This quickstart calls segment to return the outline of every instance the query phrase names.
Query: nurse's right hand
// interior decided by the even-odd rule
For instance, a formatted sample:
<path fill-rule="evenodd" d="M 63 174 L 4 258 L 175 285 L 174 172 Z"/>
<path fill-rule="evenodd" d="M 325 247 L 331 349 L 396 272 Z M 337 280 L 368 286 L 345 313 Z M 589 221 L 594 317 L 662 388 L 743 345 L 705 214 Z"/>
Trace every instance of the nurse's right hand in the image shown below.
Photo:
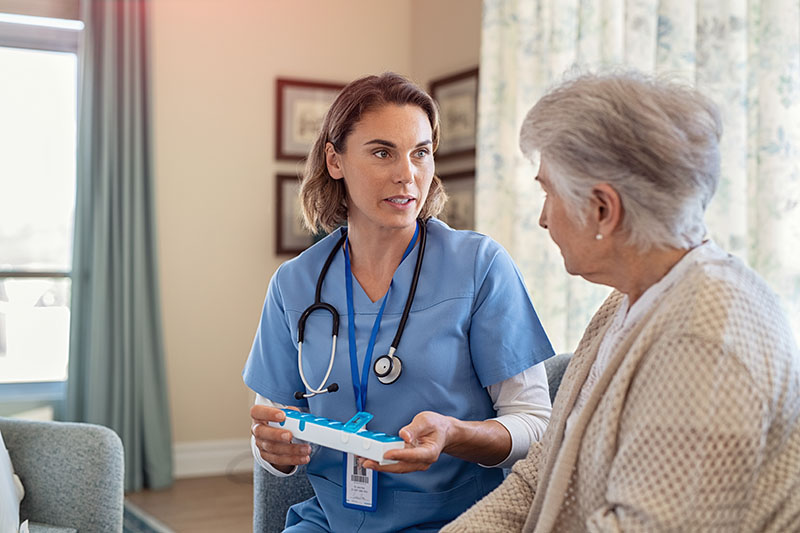
<path fill-rule="evenodd" d="M 311 446 L 305 443 L 299 444 L 292 443 L 292 434 L 290 430 L 277 428 L 268 425 L 268 422 L 283 422 L 286 417 L 282 410 L 264 405 L 254 405 L 250 412 L 253 423 L 251 430 L 262 458 L 282 472 L 288 473 L 297 465 L 307 464 L 310 460 Z"/>

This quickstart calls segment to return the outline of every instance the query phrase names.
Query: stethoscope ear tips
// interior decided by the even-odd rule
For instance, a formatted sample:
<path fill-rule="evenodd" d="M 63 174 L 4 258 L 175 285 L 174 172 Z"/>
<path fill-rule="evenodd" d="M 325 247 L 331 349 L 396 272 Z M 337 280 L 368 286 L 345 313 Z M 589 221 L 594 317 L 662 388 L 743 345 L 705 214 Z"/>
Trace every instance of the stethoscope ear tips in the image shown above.
<path fill-rule="evenodd" d="M 396 382 L 402 371 L 402 362 L 400 358 L 394 355 L 383 355 L 374 362 L 373 369 L 379 382 L 387 385 Z"/>
<path fill-rule="evenodd" d="M 305 393 L 301 391 L 295 392 L 294 397 L 297 400 L 301 400 L 306 398 L 310 398 L 318 394 L 331 393 L 338 391 L 339 387 L 337 383 L 333 383 L 325 389 L 318 392 Z"/>

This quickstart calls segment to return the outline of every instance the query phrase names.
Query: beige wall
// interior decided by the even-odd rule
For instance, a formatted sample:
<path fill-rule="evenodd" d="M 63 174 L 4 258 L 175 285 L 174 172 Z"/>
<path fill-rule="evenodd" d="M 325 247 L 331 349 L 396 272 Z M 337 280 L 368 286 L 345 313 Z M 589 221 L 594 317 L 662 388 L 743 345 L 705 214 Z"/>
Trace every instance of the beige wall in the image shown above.
<path fill-rule="evenodd" d="M 410 75 L 423 85 L 433 78 L 478 64 L 480 0 L 335 0 L 161 0 L 152 3 L 153 98 L 156 188 L 161 282 L 168 380 L 175 442 L 247 438 L 252 397 L 240 377 L 252 340 L 268 280 L 284 257 L 274 256 L 274 174 L 295 171 L 295 164 L 274 161 L 274 86 L 276 77 L 306 78 L 346 82 L 361 75 L 390 69 Z M 438 31 L 448 27 L 446 38 Z"/>
<path fill-rule="evenodd" d="M 411 0 L 412 8 L 411 75 L 428 90 L 430 80 L 478 66 L 479 60 L 481 16 L 481 0 Z"/>

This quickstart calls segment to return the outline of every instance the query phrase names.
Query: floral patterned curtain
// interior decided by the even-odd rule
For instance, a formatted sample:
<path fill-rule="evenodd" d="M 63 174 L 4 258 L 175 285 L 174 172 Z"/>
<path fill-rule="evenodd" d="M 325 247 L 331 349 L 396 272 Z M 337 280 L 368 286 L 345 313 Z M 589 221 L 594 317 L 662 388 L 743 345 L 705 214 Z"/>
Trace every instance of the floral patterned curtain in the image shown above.
<path fill-rule="evenodd" d="M 520 266 L 536 307 L 557 351 L 573 351 L 588 321 L 610 290 L 567 275 L 558 249 L 537 224 L 543 197 L 533 179 L 535 170 L 518 149 L 518 131 L 524 114 L 551 85 L 576 66 L 582 70 L 614 66 L 632 67 L 647 72 L 667 73 L 693 82 L 720 106 L 724 122 L 721 184 L 705 215 L 711 238 L 759 272 L 780 297 L 795 332 L 800 335 L 800 3 L 796 0 L 483 0 L 483 11 L 478 133 L 476 227 L 505 245 Z"/>

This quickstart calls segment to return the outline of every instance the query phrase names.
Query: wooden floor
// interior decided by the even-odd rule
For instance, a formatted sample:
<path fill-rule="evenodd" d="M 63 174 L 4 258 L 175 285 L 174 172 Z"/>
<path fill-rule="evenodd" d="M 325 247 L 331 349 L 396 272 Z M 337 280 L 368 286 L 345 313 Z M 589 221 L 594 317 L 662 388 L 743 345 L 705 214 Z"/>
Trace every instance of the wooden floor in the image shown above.
<path fill-rule="evenodd" d="M 125 494 L 127 499 L 178 533 L 189 532 L 195 533 L 252 532 L 252 473 L 238 473 L 224 476 L 177 479 L 171 488 L 158 491 L 145 491 Z"/>

